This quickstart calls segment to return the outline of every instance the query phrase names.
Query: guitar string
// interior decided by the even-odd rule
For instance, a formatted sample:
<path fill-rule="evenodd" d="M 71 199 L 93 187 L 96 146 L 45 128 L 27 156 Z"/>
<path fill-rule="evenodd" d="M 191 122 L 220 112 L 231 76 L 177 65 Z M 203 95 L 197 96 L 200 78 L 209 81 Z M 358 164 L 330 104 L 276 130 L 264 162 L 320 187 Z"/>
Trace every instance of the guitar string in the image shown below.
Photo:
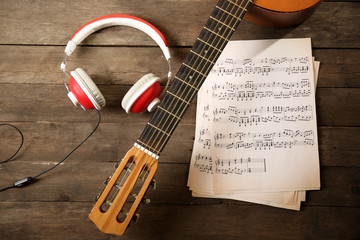
<path fill-rule="evenodd" d="M 230 22 L 233 20 L 235 20 L 235 25 L 237 24 L 236 21 L 240 20 L 241 21 L 240 17 L 243 13 L 245 9 L 244 9 L 237 18 L 232 17 L 232 20 Z M 229 31 L 227 38 L 229 39 L 232 33 L 232 31 Z M 194 97 L 194 95 L 198 92 L 193 92 L 190 98 L 190 99 Z M 165 141 L 163 141 L 161 146 L 160 149 L 164 147 Z M 252 1 L 248 1 L 245 5 L 244 7 L 248 8 L 247 7 L 246 5 Z M 221 47 L 223 47 L 223 45 L 229 40 L 225 40 L 227 41 L 224 41 Z M 182 115 L 186 109 L 183 108 L 181 114 Z M 199 82 L 199 84 L 197 86 L 198 89 L 199 87 L 202 82 Z M 171 133 L 174 130 L 175 126 L 171 129 Z M 235 5 L 233 5 L 233 7 L 230 11 L 230 13 L 231 13 Z M 203 70 L 206 65 L 204 63 L 203 69 L 200 71 L 204 71 Z M 207 71 L 211 70 L 210 69 L 208 69 L 213 67 L 211 66 L 207 69 Z M 229 18 L 229 16 L 228 14 L 225 21 Z M 243 2 L 243 0 L 240 5 L 241 6 L 242 6 Z M 159 142 L 160 143 L 159 141 L 156 147 L 158 147 Z M 233 2 L 229 2 L 230 5 L 230 3 L 234 4 Z M 239 10 L 241 7 L 240 7 L 236 10 Z M 179 110 L 175 113 L 176 114 L 177 114 Z M 200 62 L 201 63 L 203 60 L 200 61 Z M 189 93 L 186 94 L 186 95 L 187 96 Z M 215 40 L 214 38 L 213 43 Z M 219 54 L 220 52 L 216 53 Z M 234 13 L 237 14 L 237 13 L 238 12 Z M 170 124 L 169 126 L 171 126 Z"/>
<path fill-rule="evenodd" d="M 131 170 L 130 172 L 126 170 L 125 171 L 126 171 L 125 176 L 123 176 L 119 183 L 120 186 L 122 186 L 130 174 Z M 111 204 L 115 198 L 118 192 L 114 192 L 110 198 L 110 204 L 108 205 L 112 205 Z M 131 162 L 130 166 L 127 167 L 129 168 L 130 170 L 132 166 L 135 166 L 135 160 Z M 110 190 L 109 194 L 110 194 L 113 187 L 115 187 L 114 185 L 116 185 L 118 180 L 119 179 L 117 179 L 111 189 Z M 127 162 L 124 167 L 122 171 L 124 171 L 125 167 L 129 163 Z M 107 203 L 106 199 L 106 197 L 104 202 Z M 122 173 L 120 173 L 119 178 L 121 174 Z"/>
<path fill-rule="evenodd" d="M 154 141 L 154 143 L 156 143 L 155 139 L 159 136 L 160 132 L 157 132 L 157 134 L 155 138 L 153 140 L 153 136 L 154 138 L 156 132 L 154 130 L 149 140 L 149 142 Z M 159 152 L 161 152 L 155 148 L 158 146 L 159 142 L 158 142 L 157 146 L 153 147 L 154 144 L 149 145 L 149 147 Z M 220 1 L 217 6 L 221 7 L 219 8 L 223 7 L 223 3 L 227 2 L 225 1 Z M 222 13 L 220 11 L 216 14 L 216 17 L 219 17 L 219 12 L 222 14 L 220 18 L 224 16 L 225 14 L 224 10 Z M 177 105 L 181 100 L 179 99 L 174 101 L 176 102 Z M 166 114 L 163 114 L 160 120 L 161 121 L 162 121 L 165 115 Z M 170 105 L 171 104 L 173 104 L 174 100 L 172 97 Z M 163 105 L 168 105 L 168 101 L 167 101 L 163 103 L 165 104 Z M 186 75 L 186 79 L 189 76 L 190 72 L 189 70 L 187 77 Z M 166 119 L 166 121 L 168 120 L 170 116 L 168 115 Z M 207 31 L 206 33 L 211 35 L 211 33 Z M 216 50 L 214 49 L 213 48 L 212 53 Z M 181 83 L 182 85 L 183 87 L 185 83 Z M 161 137 L 159 141 L 163 139 L 163 137 Z M 179 87 L 178 91 L 182 91 L 181 90 Z M 204 50 L 205 46 L 205 44 L 203 48 L 202 50 Z M 195 83 L 197 79 L 195 79 L 194 83 Z M 199 59 L 194 59 L 196 60 L 195 62 Z M 200 60 L 200 64 L 201 62 L 203 60 Z M 180 104 L 182 105 L 183 103 L 181 102 Z M 232 5 L 233 7 L 236 5 Z M 227 19 L 229 15 L 228 15 L 226 19 Z M 216 26 L 218 24 L 217 22 Z M 190 62 L 192 61 L 190 60 L 189 60 Z M 179 92 L 175 93 L 177 94 Z M 212 13 L 211 16 L 213 15 Z"/>
<path fill-rule="evenodd" d="M 127 178 L 129 177 L 132 171 L 131 167 L 135 164 L 135 160 L 134 160 L 129 167 L 131 171 L 127 171 L 124 177 L 119 181 L 120 188 L 117 188 L 116 193 L 115 192 L 112 198 L 111 196 L 111 203 L 113 202 L 120 191 Z M 142 167 L 142 169 L 137 178 L 137 179 L 143 175 L 144 175 L 143 179 L 145 179 L 144 182 L 145 182 L 150 173 L 151 168 L 155 162 L 154 160 L 153 163 L 147 168 Z M 240 20 L 241 21 L 240 17 L 244 10 L 242 10 L 242 11 L 239 16 L 239 17 L 233 19 L 229 22 L 231 23 L 231 21 L 235 20 L 234 26 L 235 24 L 236 26 L 236 22 Z M 149 159 L 153 157 L 147 154 L 145 156 L 145 162 L 148 162 Z M 230 35 L 234 32 L 230 28 L 227 38 L 231 38 L 228 36 Z M 230 14 L 235 7 L 235 3 L 230 3 L 233 5 L 231 11 L 230 9 Z M 200 75 L 198 75 L 194 81 L 195 84 L 200 76 Z M 228 39 L 221 44 L 221 48 L 226 42 L 227 44 Z M 136 149 L 135 157 L 140 150 L 140 149 Z M 185 83 L 181 83 L 181 87 L 185 87 L 186 89 Z M 199 64 L 201 64 L 205 60 L 201 59 L 200 59 Z M 220 5 L 226 2 L 226 1 L 222 2 L 219 2 L 219 7 L 221 6 Z M 207 64 L 204 64 L 202 69 L 200 70 L 203 71 L 206 65 Z M 197 85 L 198 88 L 202 81 L 199 81 Z M 224 22 L 228 19 L 230 15 L 228 14 Z M 186 78 L 188 78 L 190 73 L 190 70 L 187 74 Z M 191 98 L 192 98 L 197 91 L 192 93 Z M 215 23 L 215 29 L 219 24 L 220 23 Z M 213 49 L 211 55 L 217 50 Z M 194 64 L 199 60 L 198 58 L 196 58 Z M 185 97 L 187 97 L 189 93 L 189 91 L 188 90 Z M 156 148 L 157 148 L 160 142 L 160 140 L 155 147 Z M 174 118 L 170 121 L 170 125 L 173 122 Z M 173 98 L 170 104 L 173 104 L 174 100 Z M 185 110 L 183 108 L 181 114 L 183 114 Z M 150 141 L 153 138 L 154 134 L 153 132 L 153 136 L 150 137 Z M 219 50 L 216 54 L 217 55 L 221 53 Z M 244 0 L 242 0 L 242 1 L 240 5 L 242 6 Z M 237 11 L 242 8 L 240 6 L 237 10 Z M 178 94 L 181 88 L 177 91 L 176 95 L 177 93 Z M 159 139 L 162 140 L 164 136 L 164 135 Z M 215 38 L 214 38 L 212 44 L 211 42 L 211 46 L 215 40 Z M 180 99 L 175 102 L 179 103 Z M 193 56 L 189 61 L 193 60 Z M 205 46 L 205 44 L 203 48 L 202 50 L 204 50 Z M 209 71 L 209 66 L 208 68 L 206 71 Z M 246 5 L 251 2 L 250 0 Z M 210 65 L 211 68 L 214 65 Z M 182 101 L 180 104 L 183 105 Z M 177 114 L 179 110 L 175 113 L 176 114 Z M 167 121 L 169 117 L 170 116 L 165 120 Z M 226 14 L 224 12 L 222 15 Z M 226 30 L 223 32 L 226 33 Z M 165 141 L 162 143 L 165 144 Z M 153 144 L 150 146 L 153 147 Z M 184 92 L 180 92 L 181 94 Z M 238 12 L 234 13 L 237 14 Z M 210 24 L 213 25 L 213 23 Z M 217 44 L 216 47 L 218 47 Z M 166 132 L 167 128 L 165 131 Z"/>
<path fill-rule="evenodd" d="M 229 11 L 232 12 L 235 6 L 236 5 L 232 4 L 232 9 Z M 157 144 L 154 149 L 156 149 L 161 141 L 158 141 Z M 225 22 L 226 22 L 229 17 L 229 13 L 226 17 Z M 237 21 L 237 19 L 233 17 L 232 18 L 231 22 L 233 20 Z M 221 6 L 219 6 L 220 8 L 224 6 L 222 4 L 218 4 Z M 199 64 L 201 64 L 203 60 L 201 58 Z M 164 131 L 167 132 L 167 129 L 172 125 L 170 124 L 166 130 Z M 216 27 L 220 24 L 216 23 L 215 27 Z M 215 38 L 214 38 L 212 43 L 211 43 L 212 45 L 215 40 Z M 195 63 L 196 63 L 198 59 L 199 58 L 195 59 Z M 189 93 L 189 90 L 186 94 L 187 97 Z M 163 141 L 162 144 L 163 146 L 165 143 L 165 141 Z M 231 30 L 228 34 L 228 37 L 231 33 Z M 170 123 L 171 123 L 172 123 L 174 119 L 172 119 Z M 176 116 L 179 110 L 175 113 Z M 177 100 L 177 102 L 178 104 L 180 100 Z M 200 85 L 201 82 L 200 81 L 198 85 Z M 193 93 L 191 97 L 193 97 L 194 93 Z M 183 113 L 185 109 L 183 109 L 182 113 Z M 160 140 L 162 140 L 163 136 L 162 137 Z M 226 35 L 226 31 L 224 31 L 225 33 Z M 203 66 L 203 67 L 204 68 L 206 65 Z M 167 121 L 169 117 L 170 116 L 168 116 Z M 189 71 L 188 76 L 190 73 Z M 220 52 L 216 53 L 219 54 L 219 53 Z M 209 69 L 210 68 L 206 69 L 209 70 Z M 204 69 L 200 70 L 203 71 L 203 70 Z M 242 0 L 242 2 L 241 5 L 243 2 Z M 223 45 L 225 42 L 222 44 Z M 174 100 L 173 98 L 173 100 L 172 103 Z M 174 128 L 173 126 L 173 128 L 172 131 Z M 214 52 L 213 50 L 212 52 Z M 194 64 L 193 62 L 192 64 Z M 223 14 L 224 16 L 224 13 Z M 182 103 L 181 104 L 182 106 Z"/>
<path fill-rule="evenodd" d="M 129 167 L 130 171 L 127 171 L 124 177 L 119 181 L 120 188 L 117 188 L 116 191 L 110 199 L 111 199 L 111 203 L 110 204 L 113 202 L 120 191 L 127 178 L 129 177 L 132 171 L 131 167 L 135 164 L 135 160 L 134 160 Z M 155 161 L 148 167 L 147 171 L 145 167 L 143 167 L 137 179 L 140 177 L 144 174 L 144 179 L 146 180 L 150 173 L 150 170 Z M 149 162 L 147 161 L 152 157 L 146 153 L 145 158 L 145 162 Z M 233 16 L 233 18 L 230 22 L 231 24 L 231 21 L 235 20 L 234 26 L 238 20 L 242 21 L 238 18 L 234 18 Z M 230 28 L 227 38 L 234 32 Z M 227 2 L 225 1 L 223 2 L 219 2 L 219 7 L 223 7 L 223 3 Z M 232 8 L 230 11 L 231 13 L 235 6 L 236 5 L 232 3 Z M 224 22 L 226 22 L 230 15 L 228 13 Z M 195 84 L 198 79 L 200 75 L 199 74 L 194 81 Z M 225 40 L 222 44 L 221 48 L 222 46 L 229 40 Z M 200 71 L 203 71 L 206 65 L 205 63 L 203 67 Z M 216 49 L 212 49 L 212 51 L 211 56 L 216 50 Z M 199 64 L 200 64 L 205 60 L 201 59 L 200 59 Z M 215 29 L 219 24 L 221 23 L 215 23 Z M 188 78 L 190 73 L 190 70 L 187 74 L 186 78 Z M 196 58 L 194 64 L 199 60 L 199 58 Z M 137 153 L 141 150 L 140 149 L 136 149 L 136 154 Z M 150 137 L 150 141 L 153 138 L 154 134 Z M 218 14 L 216 14 L 215 18 L 219 18 Z M 221 53 L 222 52 L 217 51 L 216 55 Z M 183 87 L 185 83 L 181 83 L 181 87 Z M 173 98 L 170 104 L 173 104 L 174 100 Z M 188 91 L 185 97 L 187 97 L 189 93 L 189 91 Z M 201 81 L 200 80 L 197 87 L 200 85 Z M 224 16 L 225 12 L 220 17 L 220 18 Z M 175 93 L 178 94 L 180 90 L 180 89 Z M 244 0 L 242 0 L 241 4 L 239 5 L 242 5 Z M 211 46 L 215 40 L 215 38 L 214 38 L 212 44 L 211 42 Z M 158 142 L 158 144 L 154 147 L 156 148 L 160 142 Z M 193 91 L 191 98 L 192 96 L 193 98 L 194 92 Z M 178 99 L 176 103 L 180 103 Z M 244 10 L 239 14 L 241 15 L 242 14 Z M 173 118 L 170 123 L 170 125 L 173 121 Z M 201 49 L 204 50 L 205 46 L 206 45 Z M 194 58 L 191 58 L 190 62 Z M 240 6 L 237 11 L 241 8 Z M 167 121 L 169 117 L 170 116 L 165 120 Z M 184 110 L 184 108 L 182 112 L 183 114 Z M 126 163 L 124 167 L 125 169 L 126 165 Z M 210 24 L 213 25 L 213 22 Z M 226 33 L 226 30 L 223 32 Z M 115 184 L 118 181 L 116 180 Z M 177 112 L 175 114 L 179 112 L 177 110 Z M 162 140 L 162 136 L 160 140 Z M 237 14 L 238 12 L 234 13 Z M 212 67 L 213 65 L 209 66 Z M 210 32 L 209 33 L 211 36 Z M 209 70 L 208 68 L 207 71 Z M 183 104 L 182 102 L 181 105 Z"/>
<path fill-rule="evenodd" d="M 145 181 L 149 175 L 150 174 L 150 170 L 153 165 L 157 161 L 153 161 L 152 165 L 147 163 L 152 157 L 151 156 L 145 153 L 145 159 L 142 161 L 146 163 L 146 164 L 144 166 L 148 165 L 147 169 L 143 167 L 138 176 L 136 179 L 137 180 L 143 173 L 144 175 L 143 179 L 145 179 L 144 182 L 145 184 Z M 122 183 L 119 183 L 121 187 L 116 190 L 110 199 L 111 205 L 119 193 L 123 185 L 132 172 L 132 170 L 129 172 L 125 174 L 128 174 L 124 176 L 121 180 Z M 135 153 L 134 156 L 137 156 L 139 152 L 144 153 L 144 152 L 137 148 Z M 135 158 L 134 161 L 133 163 L 135 163 Z M 112 188 L 114 187 L 113 185 Z M 135 165 L 137 165 L 136 163 Z"/>
<path fill-rule="evenodd" d="M 227 34 L 227 40 L 225 40 L 221 45 L 221 49 L 228 41 L 228 40 L 233 33 L 234 32 L 231 28 L 228 34 L 225 29 L 224 34 L 225 35 Z M 243 9 L 239 15 L 239 17 L 237 17 L 231 16 L 230 24 L 234 19 L 235 21 L 234 25 L 236 25 L 238 21 L 241 21 L 240 17 L 244 12 L 245 9 Z M 232 2 L 228 2 L 228 7 L 231 3 L 232 7 L 229 13 L 232 13 L 236 5 Z M 237 7 L 235 15 L 236 14 L 238 14 L 238 11 L 243 8 L 242 7 Z M 229 19 L 230 15 L 231 14 L 227 14 L 224 22 L 225 22 Z M 165 131 L 166 133 L 167 131 L 174 119 L 173 118 Z M 192 93 L 189 99 L 193 98 L 197 91 Z M 225 6 L 223 5 L 226 1 L 219 4 L 220 8 Z M 213 46 L 219 47 L 216 45 L 218 44 L 214 45 L 213 44 L 216 38 L 214 38 L 211 44 Z M 199 71 L 203 72 L 204 68 L 206 68 L 206 64 L 204 64 L 202 69 Z M 203 81 L 199 81 L 197 85 L 197 89 L 198 88 Z M 163 147 L 166 142 L 167 141 L 162 141 L 162 144 L 160 149 Z M 209 71 L 212 66 L 214 65 L 210 65 L 205 71 Z M 206 60 L 201 59 L 200 59 L 199 64 L 201 64 Z M 161 141 L 158 141 L 157 144 L 154 149 L 158 147 Z M 215 28 L 219 26 L 220 23 L 217 22 L 215 25 Z M 184 112 L 186 108 L 182 108 L 181 116 Z M 246 6 L 250 2 L 249 0 L 247 4 L 245 4 L 244 8 L 247 8 Z M 218 55 L 222 52 L 218 51 L 218 52 L 214 54 Z M 195 64 L 199 59 L 199 58 L 195 58 Z M 176 116 L 179 111 L 180 107 L 176 112 L 175 114 Z M 189 91 L 187 91 L 186 96 L 186 98 L 189 94 Z M 170 132 L 172 132 L 175 127 L 173 126 Z M 244 3 L 244 0 L 242 0 L 240 6 Z M 212 54 L 213 54 L 216 49 L 215 48 L 212 52 Z M 187 76 L 185 77 L 188 77 L 190 73 L 190 71 L 189 71 Z M 195 84 L 197 79 L 197 78 L 201 75 L 198 75 L 198 77 L 196 77 Z M 162 140 L 164 136 L 162 136 L 160 140 Z M 225 12 L 226 11 L 221 15 L 224 16 Z M 180 100 L 177 100 L 178 104 Z M 225 7 L 228 11 L 227 7 Z M 168 116 L 167 121 L 169 117 L 170 116 Z M 182 102 L 181 105 L 183 104 Z"/>

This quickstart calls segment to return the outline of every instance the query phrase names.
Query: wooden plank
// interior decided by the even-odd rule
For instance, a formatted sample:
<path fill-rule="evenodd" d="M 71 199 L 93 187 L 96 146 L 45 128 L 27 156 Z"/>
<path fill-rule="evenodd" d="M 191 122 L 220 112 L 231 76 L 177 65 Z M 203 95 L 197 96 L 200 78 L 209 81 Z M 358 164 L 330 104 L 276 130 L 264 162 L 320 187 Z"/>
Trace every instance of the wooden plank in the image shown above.
<path fill-rule="evenodd" d="M 140 77 L 150 72 L 161 77 L 165 75 L 168 71 L 166 63 L 159 48 L 139 47 L 79 47 L 75 52 L 68 60 L 68 70 L 71 71 L 78 67 L 84 68 L 95 83 L 99 84 L 114 85 L 112 84 L 130 85 L 134 84 Z M 6 83 L 27 84 L 33 83 L 40 84 L 63 84 L 62 74 L 59 67 L 63 57 L 64 47 L 60 46 L 0 46 L 0 84 Z M 360 87 L 360 59 L 359 61 L 360 50 L 354 49 L 313 49 L 314 57 L 321 62 L 318 84 L 318 87 Z M 175 74 L 189 52 L 190 48 L 171 48 L 172 60 L 172 67 Z M 165 79 L 161 82 L 165 85 Z"/>
<path fill-rule="evenodd" d="M 0 44 L 24 44 L 47 45 L 65 45 L 72 35 L 80 26 L 97 17 L 110 14 L 119 13 L 134 15 L 141 17 L 154 24 L 163 32 L 171 46 L 191 46 L 194 42 L 200 31 L 215 5 L 215 0 L 199 1 L 192 1 L 188 0 L 176 1 L 159 0 L 148 3 L 139 0 L 120 2 L 114 0 L 103 3 L 94 0 L 82 1 L 34 1 L 19 0 L 15 1 L 0 1 L 0 16 L 7 17 L 5 21 L 0 22 L 1 35 Z M 241 24 L 233 39 L 251 39 L 309 37 L 313 38 L 313 46 L 317 48 L 321 47 L 332 48 L 360 48 L 359 35 L 355 22 L 359 22 L 360 18 L 359 11 L 359 5 L 355 2 L 323 2 L 318 8 L 314 15 L 304 23 L 296 27 L 281 29 L 276 29 L 259 26 L 245 21 Z M 103 31 L 99 34 L 94 34 L 83 42 L 87 45 L 154 45 L 151 39 L 139 31 L 127 28 L 112 28 Z M 25 9 L 31 9 L 31 11 L 22 11 Z"/>
<path fill-rule="evenodd" d="M 50 121 L 55 122 L 59 121 L 76 122 L 84 122 L 95 121 L 96 117 L 94 112 L 86 112 L 79 108 L 76 109 L 66 95 L 66 91 L 64 86 L 54 85 L 20 84 L 22 85 L 0 84 L 0 90 L 1 94 L 0 99 L 0 103 L 1 121 Z M 360 108 L 360 88 L 318 88 L 316 94 L 318 126 L 359 126 L 359 119 L 357 115 L 353 114 L 354 110 Z M 148 121 L 150 114 L 126 114 L 121 107 L 121 100 L 130 87 L 115 85 L 109 86 L 105 84 L 99 87 L 107 101 L 107 105 L 102 112 L 103 118 L 103 122 L 111 122 L 128 123 L 133 122 L 145 124 Z M 183 118 L 182 123 L 195 123 L 196 101 L 193 102 Z"/>
<path fill-rule="evenodd" d="M 100 193 L 104 186 L 103 183 L 107 177 L 114 173 L 114 163 L 106 162 L 99 162 L 88 160 L 80 160 L 76 158 L 71 158 L 55 170 L 43 177 L 37 182 L 21 189 L 12 189 L 0 194 L 0 202 L 8 201 L 25 202 L 42 201 L 51 202 L 55 201 L 74 202 L 92 201 L 96 194 Z M 327 206 L 360 207 L 360 197 L 359 193 L 360 183 L 360 168 L 338 167 L 321 167 L 321 191 L 313 191 L 307 192 L 306 206 Z M 191 204 L 218 203 L 223 202 L 229 204 L 244 204 L 244 202 L 239 201 L 197 198 L 193 198 L 187 186 L 189 164 L 176 164 L 160 162 L 155 178 L 157 183 L 157 187 L 155 191 L 150 191 L 146 198 L 151 198 L 151 202 L 156 204 L 160 203 L 169 204 L 178 203 Z M 18 180 L 28 176 L 33 176 L 39 172 L 53 165 L 53 161 L 35 160 L 31 162 L 14 161 L 1 166 L 0 172 L 2 177 L 0 186 L 5 187 Z"/>
<path fill-rule="evenodd" d="M 255 207 L 247 205 L 190 205 L 168 204 L 150 204 L 142 207 L 139 221 L 129 229 L 121 239 L 144 239 L 144 235 L 148 239 L 205 239 L 239 239 L 239 237 L 246 239 L 355 239 L 360 235 L 359 224 L 359 209 L 328 207 L 306 207 L 300 212 L 281 210 L 268 207 Z M 0 232 L 4 239 L 30 240 L 35 239 L 116 239 L 120 238 L 104 234 L 97 230 L 95 226 L 87 217 L 91 203 L 49 203 L 45 202 L 21 203 L 1 203 Z"/>
<path fill-rule="evenodd" d="M 16 160 L 28 162 L 55 162 L 60 160 L 87 136 L 95 125 L 94 118 L 87 123 L 40 122 L 20 122 L 12 123 L 22 130 L 25 138 L 24 146 Z M 132 146 L 142 131 L 144 126 L 143 124 L 122 123 L 108 123 L 104 122 L 100 126 L 97 132 L 82 146 L 77 150 L 73 157 L 79 161 L 100 162 L 115 162 L 123 158 L 125 154 Z M 360 158 L 360 140 L 358 137 L 360 134 L 360 128 L 356 127 L 318 127 L 320 161 L 322 166 L 337 166 L 360 167 L 360 161 L 353 161 Z M 180 124 L 164 150 L 159 160 L 160 162 L 173 163 L 189 163 L 190 161 L 195 133 L 195 124 Z M 9 127 L 0 127 L 0 133 L 2 137 L 0 140 L 0 160 L 4 160 L 11 156 L 16 150 L 20 143 L 20 136 L 15 130 Z"/>

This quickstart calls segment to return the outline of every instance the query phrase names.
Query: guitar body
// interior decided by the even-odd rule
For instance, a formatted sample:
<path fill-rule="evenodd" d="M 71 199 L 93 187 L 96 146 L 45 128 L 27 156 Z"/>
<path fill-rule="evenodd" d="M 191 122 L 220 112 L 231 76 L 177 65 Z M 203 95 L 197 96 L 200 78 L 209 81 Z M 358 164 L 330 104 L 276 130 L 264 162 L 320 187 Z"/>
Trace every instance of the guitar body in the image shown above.
<path fill-rule="evenodd" d="M 247 13 L 245 16 L 245 19 L 254 23 L 265 26 L 278 27 L 288 27 L 292 26 L 297 25 L 303 22 L 312 15 L 316 8 L 322 0 L 254 0 Z"/>

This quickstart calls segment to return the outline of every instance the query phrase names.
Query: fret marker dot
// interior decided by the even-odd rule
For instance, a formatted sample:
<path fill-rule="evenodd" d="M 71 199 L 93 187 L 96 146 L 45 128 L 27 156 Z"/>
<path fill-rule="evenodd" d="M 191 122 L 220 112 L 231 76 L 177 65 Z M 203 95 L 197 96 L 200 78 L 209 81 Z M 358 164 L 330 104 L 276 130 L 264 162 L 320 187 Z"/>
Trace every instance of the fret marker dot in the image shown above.
<path fill-rule="evenodd" d="M 207 54 L 208 50 L 204 50 L 204 53 Z"/>

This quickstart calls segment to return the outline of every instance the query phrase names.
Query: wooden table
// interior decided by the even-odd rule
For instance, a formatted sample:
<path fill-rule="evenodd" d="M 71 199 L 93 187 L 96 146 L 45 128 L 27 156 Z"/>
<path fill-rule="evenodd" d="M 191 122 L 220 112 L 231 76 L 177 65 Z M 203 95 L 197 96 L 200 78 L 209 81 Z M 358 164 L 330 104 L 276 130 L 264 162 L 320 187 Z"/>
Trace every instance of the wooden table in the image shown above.
<path fill-rule="evenodd" d="M 151 203 L 143 206 L 138 223 L 128 229 L 123 239 L 360 239 L 360 146 L 360 66 L 360 36 L 359 32 L 360 4 L 354 0 L 342 1 L 327 0 L 323 2 L 309 20 L 297 27 L 278 29 L 263 27 L 245 21 L 241 23 L 232 39 L 262 39 L 311 37 L 314 57 L 321 62 L 316 98 L 321 170 L 321 191 L 308 192 L 306 201 L 299 212 L 231 200 L 193 198 L 186 185 L 194 135 L 196 103 L 192 104 L 161 156 L 156 177 L 158 190 L 150 192 Z M 64 47 L 72 35 L 81 25 L 94 18 L 115 13 L 131 14 L 145 19 L 157 26 L 168 39 L 176 71 L 184 60 L 216 3 L 212 0 L 194 1 L 186 0 L 174 1 L 164 0 L 100 1 L 96 0 L 78 1 L 4 1 L 0 1 L 0 123 L 13 123 L 23 131 L 25 142 L 19 156 L 7 163 L 0 165 L 0 187 L 4 187 L 26 176 L 32 176 L 59 161 L 92 130 L 97 120 L 96 112 L 75 108 L 67 97 L 59 67 L 63 57 Z M 101 112 L 103 119 L 97 132 L 67 160 L 54 171 L 44 176 L 36 183 L 21 189 L 12 189 L 0 193 L 0 239 L 121 239 L 101 233 L 87 217 L 92 208 L 94 196 L 102 190 L 104 180 L 114 172 L 114 164 L 121 159 L 137 138 L 148 121 L 150 114 L 126 115 L 121 107 L 121 100 L 124 94 L 137 79 L 149 71 L 161 76 L 167 72 L 167 66 L 160 50 L 149 37 L 139 31 L 125 27 L 115 27 L 100 31 L 86 39 L 69 60 L 68 70 L 82 66 L 99 86 L 107 101 L 107 107 Z M 19 145 L 19 135 L 12 129 L 2 128 L 0 132 L 0 159 L 6 159 Z"/>

